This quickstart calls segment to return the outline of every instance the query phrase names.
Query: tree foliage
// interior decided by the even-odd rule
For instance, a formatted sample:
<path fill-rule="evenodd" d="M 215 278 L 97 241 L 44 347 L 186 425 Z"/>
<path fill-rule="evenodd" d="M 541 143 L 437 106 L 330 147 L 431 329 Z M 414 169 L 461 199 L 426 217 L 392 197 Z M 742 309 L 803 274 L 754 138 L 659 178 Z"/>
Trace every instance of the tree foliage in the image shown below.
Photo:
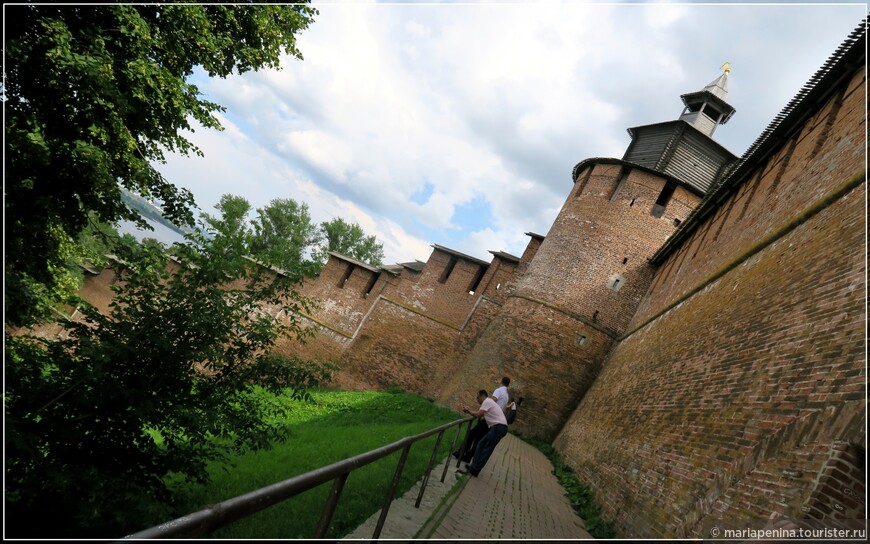
<path fill-rule="evenodd" d="M 311 247 L 320 242 L 321 236 L 317 226 L 312 223 L 307 203 L 299 203 L 292 199 L 275 198 L 268 205 L 257 210 L 257 218 L 254 224 L 254 233 L 251 244 L 251 253 L 260 259 L 286 270 L 302 270 L 310 274 L 312 263 L 309 255 Z"/>
<path fill-rule="evenodd" d="M 197 87 L 186 80 L 197 66 L 213 77 L 278 65 L 282 52 L 301 59 L 294 36 L 309 25 L 316 10 L 306 5 L 155 4 L 143 5 L 13 5 L 4 8 L 5 173 L 6 286 L 5 295 L 6 322 L 24 325 L 44 316 L 52 297 L 65 290 L 58 272 L 65 257 L 65 249 L 85 227 L 90 213 L 108 224 L 120 219 L 142 220 L 122 203 L 119 186 L 160 202 L 168 218 L 178 224 L 193 225 L 193 194 L 170 183 L 151 164 L 164 161 L 164 150 L 183 153 L 200 153 L 193 144 L 178 133 L 196 122 L 207 128 L 221 128 L 214 113 L 223 108 L 203 98 Z"/>
<path fill-rule="evenodd" d="M 373 265 L 381 265 L 384 257 L 383 246 L 374 235 L 367 235 L 358 223 L 350 223 L 339 217 L 316 225 L 312 222 L 307 203 L 284 198 L 273 199 L 267 206 L 257 209 L 255 218 L 250 218 L 252 206 L 244 197 L 225 193 L 215 207 L 220 214 L 213 216 L 204 214 L 205 223 L 225 235 L 235 237 L 239 244 L 236 249 L 262 262 L 285 270 L 292 275 L 294 271 L 302 273 L 297 279 L 316 274 L 326 263 L 329 251 L 334 251 Z"/>
<path fill-rule="evenodd" d="M 316 253 L 315 258 L 323 266 L 328 258 L 327 251 L 334 251 L 354 258 L 372 265 L 381 265 L 384 257 L 383 244 L 378 243 L 375 236 L 366 234 L 357 223 L 349 224 L 341 218 L 335 218 L 330 221 L 321 223 L 320 227 L 325 243 Z"/>
<path fill-rule="evenodd" d="M 262 448 L 288 437 L 279 416 L 285 407 L 270 404 L 255 392 L 258 386 L 275 392 L 290 387 L 301 397 L 307 388 L 328 381 L 331 369 L 317 364 L 269 354 L 277 336 L 304 338 L 307 332 L 294 317 L 299 311 L 310 312 L 312 302 L 292 290 L 291 280 L 252 263 L 236 250 L 240 240 L 212 229 L 205 235 L 191 235 L 192 243 L 176 245 L 172 261 L 156 245 L 122 244 L 116 247 L 120 260 L 113 265 L 121 276 L 109 314 L 83 304 L 84 322 L 69 323 L 69 339 L 52 341 L 23 336 L 6 338 L 6 504 L 9 535 L 20 537 L 118 537 L 181 514 L 170 510 L 172 497 L 164 482 L 169 473 L 199 482 L 207 480 L 206 464 L 229 453 Z M 282 321 L 263 311 L 263 306 L 286 309 Z M 40 522 L 51 511 L 52 524 Z"/>

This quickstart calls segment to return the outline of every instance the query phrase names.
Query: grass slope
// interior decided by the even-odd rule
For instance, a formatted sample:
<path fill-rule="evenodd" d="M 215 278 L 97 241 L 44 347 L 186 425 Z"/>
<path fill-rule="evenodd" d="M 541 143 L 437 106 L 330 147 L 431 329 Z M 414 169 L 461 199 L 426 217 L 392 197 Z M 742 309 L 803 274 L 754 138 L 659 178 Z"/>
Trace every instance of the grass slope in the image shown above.
<path fill-rule="evenodd" d="M 210 467 L 211 482 L 203 487 L 175 483 L 181 514 L 194 512 L 207 506 L 379 447 L 460 418 L 457 413 L 438 406 L 419 396 L 385 392 L 352 392 L 319 390 L 312 392 L 313 402 L 293 402 L 293 409 L 286 423 L 291 431 L 290 440 L 267 451 L 253 452 L 234 458 L 231 466 L 216 463 Z M 312 538 L 331 485 L 327 483 L 215 532 L 209 538 L 251 539 L 256 538 Z M 328 532 L 327 537 L 342 537 L 354 529 L 382 506 L 401 452 L 397 452 L 350 474 Z M 396 495 L 400 496 L 423 475 L 436 440 L 434 436 L 416 444 L 411 448 Z M 439 458 L 447 453 L 452 435 L 448 431 L 440 448 Z"/>

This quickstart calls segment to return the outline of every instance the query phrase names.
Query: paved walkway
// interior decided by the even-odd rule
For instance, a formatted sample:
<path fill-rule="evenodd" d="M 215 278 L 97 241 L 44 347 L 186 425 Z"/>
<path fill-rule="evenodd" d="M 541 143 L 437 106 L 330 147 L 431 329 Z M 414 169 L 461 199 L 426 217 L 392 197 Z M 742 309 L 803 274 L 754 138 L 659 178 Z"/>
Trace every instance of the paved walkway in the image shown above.
<path fill-rule="evenodd" d="M 381 534 L 380 539 L 435 539 L 449 541 L 455 539 L 591 539 L 581 520 L 572 509 L 562 488 L 552 473 L 552 464 L 540 451 L 508 433 L 499 444 L 486 466 L 477 478 L 466 475 L 460 476 L 455 473 L 455 460 L 451 463 L 444 483 L 440 482 L 443 463 L 432 472 L 420 509 L 413 508 L 419 489 L 419 483 L 407 493 L 392 504 Z M 371 539 L 380 511 L 345 539 Z"/>

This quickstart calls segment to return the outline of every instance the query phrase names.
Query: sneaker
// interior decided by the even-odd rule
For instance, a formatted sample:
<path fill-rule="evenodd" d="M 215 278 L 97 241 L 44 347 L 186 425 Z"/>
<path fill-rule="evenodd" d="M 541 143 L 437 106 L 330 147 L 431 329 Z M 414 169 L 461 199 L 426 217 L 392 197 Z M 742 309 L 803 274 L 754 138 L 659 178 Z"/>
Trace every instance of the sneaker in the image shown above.
<path fill-rule="evenodd" d="M 463 468 L 464 469 L 457 469 L 455 472 L 455 474 L 457 478 L 463 476 L 461 475 L 466 475 L 470 474 L 468 470 Z"/>

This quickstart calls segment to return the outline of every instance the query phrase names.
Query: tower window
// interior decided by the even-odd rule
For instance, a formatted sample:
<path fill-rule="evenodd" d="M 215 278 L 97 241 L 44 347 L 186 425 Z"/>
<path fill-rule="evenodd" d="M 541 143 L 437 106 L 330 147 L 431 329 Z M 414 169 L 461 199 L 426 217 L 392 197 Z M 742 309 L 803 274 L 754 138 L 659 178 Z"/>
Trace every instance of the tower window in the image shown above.
<path fill-rule="evenodd" d="M 338 288 L 343 288 L 350 277 L 352 273 L 354 268 L 353 264 L 348 264 L 346 269 L 342 277 L 338 283 Z"/>
<path fill-rule="evenodd" d="M 675 182 L 668 182 L 663 188 L 650 212 L 655 217 L 662 217 L 666 207 L 675 192 L 676 186 Z"/>
<path fill-rule="evenodd" d="M 622 166 L 618 179 L 611 195 L 609 199 L 611 202 L 615 200 L 619 192 L 628 176 L 631 170 L 625 166 Z"/>
<path fill-rule="evenodd" d="M 482 268 L 484 267 L 479 267 L 478 271 L 469 287 L 469 294 L 474 294 L 478 288 L 486 269 Z"/>
<path fill-rule="evenodd" d="M 625 281 L 624 277 L 619 274 L 615 274 L 609 278 L 606 285 L 608 289 L 615 291 L 619 291 L 623 285 L 624 285 Z"/>
<path fill-rule="evenodd" d="M 703 113 L 715 121 L 718 122 L 718 121 L 722 114 L 716 109 L 709 104 L 706 104 L 704 107 Z"/>
<path fill-rule="evenodd" d="M 438 281 L 441 283 L 445 283 L 450 276 L 458 260 L 456 256 L 451 256 L 449 261 L 442 274 Z"/>
<path fill-rule="evenodd" d="M 376 282 L 377 282 L 378 276 L 377 274 L 373 274 L 371 278 L 363 295 L 364 298 L 367 298 L 371 292 Z"/>
<path fill-rule="evenodd" d="M 576 343 L 579 347 L 580 346 L 584 345 L 587 341 L 587 337 L 583 335 L 581 335 L 577 338 Z"/>

